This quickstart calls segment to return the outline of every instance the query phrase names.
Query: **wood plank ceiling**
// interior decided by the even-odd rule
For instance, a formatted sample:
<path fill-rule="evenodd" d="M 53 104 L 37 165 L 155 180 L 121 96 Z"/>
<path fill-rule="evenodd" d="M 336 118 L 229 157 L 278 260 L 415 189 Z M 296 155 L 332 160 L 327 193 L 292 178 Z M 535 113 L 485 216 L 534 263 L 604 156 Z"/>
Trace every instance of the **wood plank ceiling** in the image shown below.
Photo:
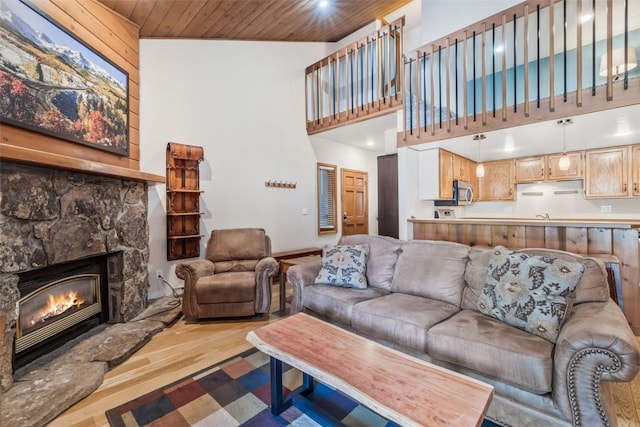
<path fill-rule="evenodd" d="M 183 38 L 280 41 L 334 42 L 410 2 L 412 0 L 329 0 L 326 9 L 319 6 L 320 0 L 98 0 L 103 4 L 139 25 L 140 29 L 140 38 Z"/>

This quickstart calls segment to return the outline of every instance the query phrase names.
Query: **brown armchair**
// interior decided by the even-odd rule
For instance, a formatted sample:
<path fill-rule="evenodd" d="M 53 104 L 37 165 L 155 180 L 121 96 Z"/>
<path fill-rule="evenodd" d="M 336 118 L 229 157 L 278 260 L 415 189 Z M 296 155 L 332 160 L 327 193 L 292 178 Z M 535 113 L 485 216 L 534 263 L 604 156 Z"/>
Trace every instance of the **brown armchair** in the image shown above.
<path fill-rule="evenodd" d="M 271 301 L 271 277 L 277 273 L 278 265 L 275 259 L 271 257 L 271 241 L 263 229 L 254 228 L 213 230 L 207 245 L 205 259 L 182 262 L 176 268 L 176 275 L 184 281 L 183 312 L 188 320 L 205 318 L 251 316 L 256 314 L 269 312 Z"/>

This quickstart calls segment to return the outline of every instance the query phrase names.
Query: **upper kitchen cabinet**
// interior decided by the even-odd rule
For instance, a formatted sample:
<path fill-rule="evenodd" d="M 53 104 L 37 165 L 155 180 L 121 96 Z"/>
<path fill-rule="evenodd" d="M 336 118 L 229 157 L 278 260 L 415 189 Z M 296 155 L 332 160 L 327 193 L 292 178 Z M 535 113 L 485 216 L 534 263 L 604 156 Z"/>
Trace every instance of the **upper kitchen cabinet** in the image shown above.
<path fill-rule="evenodd" d="M 548 155 L 524 158 L 519 158 L 515 160 L 515 183 L 525 183 L 549 181 L 556 181 L 577 180 L 582 179 L 582 152 L 574 152 L 572 153 L 567 153 L 571 164 L 567 170 L 561 170 L 559 167 L 559 161 L 562 155 L 561 153 Z"/>
<path fill-rule="evenodd" d="M 585 198 L 606 198 L 625 197 L 630 194 L 628 183 L 628 177 L 629 155 L 630 147 L 616 147 L 587 151 L 585 157 Z"/>
<path fill-rule="evenodd" d="M 632 182 L 632 196 L 640 196 L 640 145 L 636 145 L 631 147 L 632 158 L 631 160 Z"/>
<path fill-rule="evenodd" d="M 453 198 L 453 181 L 458 180 L 470 182 L 475 187 L 475 162 L 458 155 L 442 149 L 430 149 L 419 152 L 419 197 L 423 200 L 448 200 Z"/>
<path fill-rule="evenodd" d="M 478 201 L 511 201 L 516 199 L 514 176 L 514 159 L 503 160 L 487 162 L 483 163 L 485 172 L 483 177 L 478 178 Z"/>

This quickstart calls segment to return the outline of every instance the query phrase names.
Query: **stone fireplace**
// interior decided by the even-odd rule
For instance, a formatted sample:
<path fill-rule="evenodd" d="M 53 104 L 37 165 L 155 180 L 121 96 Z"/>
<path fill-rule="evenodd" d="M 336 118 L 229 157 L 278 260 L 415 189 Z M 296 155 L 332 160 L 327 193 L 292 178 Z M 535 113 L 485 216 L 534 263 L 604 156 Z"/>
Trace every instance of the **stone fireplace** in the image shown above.
<path fill-rule="evenodd" d="M 46 273 L 70 262 L 95 257 L 103 257 L 106 264 L 106 302 L 101 300 L 107 309 L 106 320 L 110 322 L 127 322 L 144 310 L 148 303 L 148 271 L 147 183 L 3 162 L 0 166 L 0 327 L 4 325 L 2 345 L 0 349 L 0 392 L 8 390 L 12 384 L 14 339 L 18 327 L 20 299 L 24 297 L 18 287 L 20 276 L 31 276 L 41 270 Z"/>

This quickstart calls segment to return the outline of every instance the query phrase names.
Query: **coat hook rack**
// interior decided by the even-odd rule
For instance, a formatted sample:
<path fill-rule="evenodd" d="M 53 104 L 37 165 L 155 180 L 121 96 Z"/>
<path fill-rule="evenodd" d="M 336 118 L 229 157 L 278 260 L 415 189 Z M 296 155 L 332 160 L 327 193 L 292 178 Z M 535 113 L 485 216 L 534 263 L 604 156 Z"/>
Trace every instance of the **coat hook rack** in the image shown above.
<path fill-rule="evenodd" d="M 298 184 L 294 182 L 274 181 L 270 180 L 265 182 L 265 187 L 281 188 L 292 189 L 296 189 L 297 185 Z"/>

